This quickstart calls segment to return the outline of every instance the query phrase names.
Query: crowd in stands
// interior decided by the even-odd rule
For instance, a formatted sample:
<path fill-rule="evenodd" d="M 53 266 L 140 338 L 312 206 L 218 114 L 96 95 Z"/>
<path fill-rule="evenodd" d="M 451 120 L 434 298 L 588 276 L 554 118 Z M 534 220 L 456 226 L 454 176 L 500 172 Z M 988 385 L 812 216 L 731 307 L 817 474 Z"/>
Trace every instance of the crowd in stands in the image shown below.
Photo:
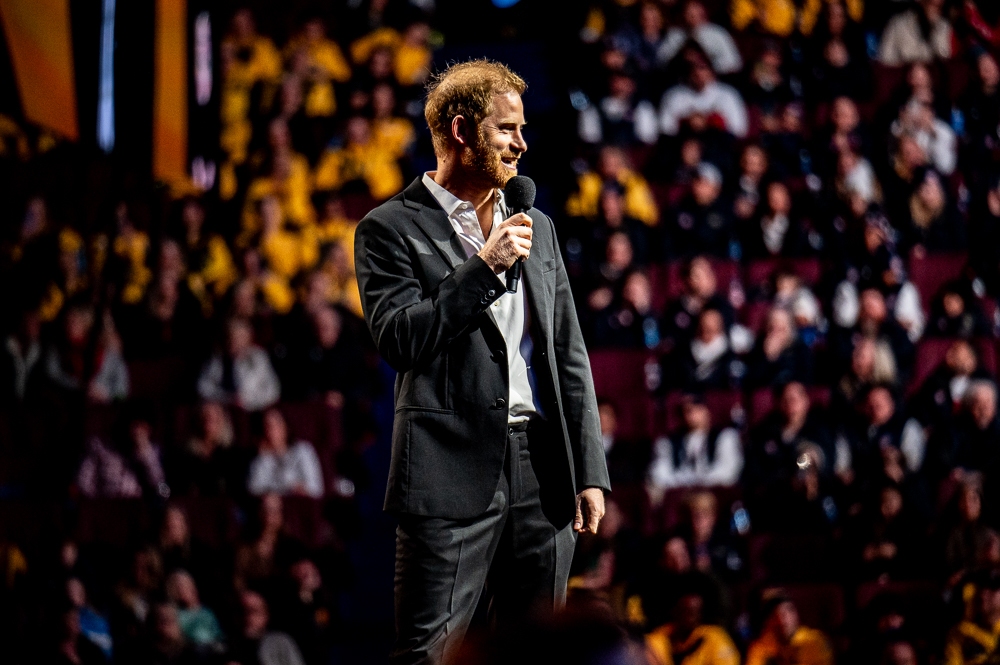
<path fill-rule="evenodd" d="M 567 12 L 577 42 L 558 45 L 571 55 L 561 124 L 571 134 L 571 184 L 552 211 L 592 360 L 613 491 L 599 535 L 579 540 L 569 607 L 616 626 L 632 657 L 660 665 L 871 663 L 881 665 L 989 663 L 1000 657 L 1000 423 L 997 389 L 1000 271 L 1000 7 L 988 0 L 593 0 Z M 33 173 L 6 211 L 0 258 L 3 346 L 0 357 L 0 631 L 15 663 L 327 663 L 344 633 L 337 597 L 353 580 L 344 545 L 366 527 L 353 518 L 355 492 L 370 482 L 360 458 L 380 427 L 371 402 L 386 390 L 362 316 L 354 274 L 353 231 L 358 219 L 433 162 L 422 114 L 423 87 L 446 35 L 437 32 L 433 2 L 371 0 L 289 18 L 290 25 L 260 25 L 249 7 L 232 11 L 220 45 L 219 154 L 213 182 L 172 183 L 168 189 L 104 188 L 72 198 L 38 184 L 60 169 L 64 147 L 46 133 L 0 116 L 0 166 L 8 182 Z"/>

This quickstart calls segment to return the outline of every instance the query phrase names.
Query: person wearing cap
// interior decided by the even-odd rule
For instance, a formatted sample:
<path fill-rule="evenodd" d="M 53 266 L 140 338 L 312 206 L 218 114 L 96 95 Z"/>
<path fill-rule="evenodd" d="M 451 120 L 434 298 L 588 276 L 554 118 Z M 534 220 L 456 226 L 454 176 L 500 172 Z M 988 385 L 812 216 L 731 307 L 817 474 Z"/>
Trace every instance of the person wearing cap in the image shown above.
<path fill-rule="evenodd" d="M 970 603 L 968 618 L 959 623 L 949 634 L 945 646 L 943 664 L 948 665 L 977 665 L 992 662 L 1000 653 L 1000 571 L 988 571 L 977 580 L 975 592 Z"/>
<path fill-rule="evenodd" d="M 665 250 L 667 256 L 688 257 L 699 254 L 722 258 L 730 258 L 735 238 L 732 208 L 722 197 L 723 177 L 719 167 L 709 162 L 700 162 L 697 167 L 689 194 L 681 204 L 668 231 Z"/>
<path fill-rule="evenodd" d="M 761 634 L 748 648 L 745 665 L 768 665 L 772 663 L 794 663 L 798 665 L 833 665 L 833 655 L 828 639 L 822 631 L 802 626 L 796 606 L 788 595 L 780 590 L 765 597 L 760 614 L 764 623 Z"/>

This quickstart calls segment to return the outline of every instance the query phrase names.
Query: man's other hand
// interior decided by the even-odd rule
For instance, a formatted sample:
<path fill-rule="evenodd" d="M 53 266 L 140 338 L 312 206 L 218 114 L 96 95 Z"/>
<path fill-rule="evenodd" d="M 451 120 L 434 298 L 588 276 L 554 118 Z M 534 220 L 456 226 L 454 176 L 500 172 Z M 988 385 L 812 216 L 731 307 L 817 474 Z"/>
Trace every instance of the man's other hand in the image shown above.
<path fill-rule="evenodd" d="M 573 527 L 576 532 L 597 534 L 599 523 L 605 513 L 605 503 L 603 490 L 599 488 L 587 488 L 578 494 L 576 500 L 576 514 Z"/>
<path fill-rule="evenodd" d="M 509 269 L 518 258 L 528 259 L 530 253 L 532 233 L 532 219 L 525 213 L 519 213 L 503 221 L 490 235 L 483 247 L 478 254 L 497 275 Z"/>

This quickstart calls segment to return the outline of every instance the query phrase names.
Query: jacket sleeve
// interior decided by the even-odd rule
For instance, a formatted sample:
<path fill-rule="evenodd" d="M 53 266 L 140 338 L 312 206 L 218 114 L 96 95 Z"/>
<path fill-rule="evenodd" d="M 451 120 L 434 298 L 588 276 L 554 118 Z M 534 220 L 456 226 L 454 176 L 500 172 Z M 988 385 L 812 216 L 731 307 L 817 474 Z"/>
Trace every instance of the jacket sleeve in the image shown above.
<path fill-rule="evenodd" d="M 564 263 L 559 249 L 551 219 L 548 219 L 556 262 L 556 286 L 554 302 L 554 320 L 553 341 L 563 410 L 568 429 L 571 447 L 574 456 L 577 490 L 589 487 L 597 487 L 610 492 L 610 483 L 602 441 L 596 396 L 587 349 L 585 345 Z"/>
<path fill-rule="evenodd" d="M 360 221 L 355 238 L 356 271 L 364 316 L 381 355 L 395 370 L 402 372 L 429 364 L 481 314 L 504 293 L 503 284 L 479 255 L 474 255 L 449 274 L 429 293 L 425 293 L 405 241 L 399 232 L 390 224 L 373 217 Z"/>

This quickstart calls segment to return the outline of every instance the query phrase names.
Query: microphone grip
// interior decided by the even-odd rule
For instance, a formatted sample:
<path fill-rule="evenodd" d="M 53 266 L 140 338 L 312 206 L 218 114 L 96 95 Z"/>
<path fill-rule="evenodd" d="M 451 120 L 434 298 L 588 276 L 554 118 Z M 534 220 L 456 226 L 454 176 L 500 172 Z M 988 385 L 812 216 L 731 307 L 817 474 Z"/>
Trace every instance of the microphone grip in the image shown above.
<path fill-rule="evenodd" d="M 507 293 L 516 293 L 518 289 L 518 285 L 521 277 L 523 259 L 518 258 L 510 268 L 505 272 L 506 286 Z"/>

